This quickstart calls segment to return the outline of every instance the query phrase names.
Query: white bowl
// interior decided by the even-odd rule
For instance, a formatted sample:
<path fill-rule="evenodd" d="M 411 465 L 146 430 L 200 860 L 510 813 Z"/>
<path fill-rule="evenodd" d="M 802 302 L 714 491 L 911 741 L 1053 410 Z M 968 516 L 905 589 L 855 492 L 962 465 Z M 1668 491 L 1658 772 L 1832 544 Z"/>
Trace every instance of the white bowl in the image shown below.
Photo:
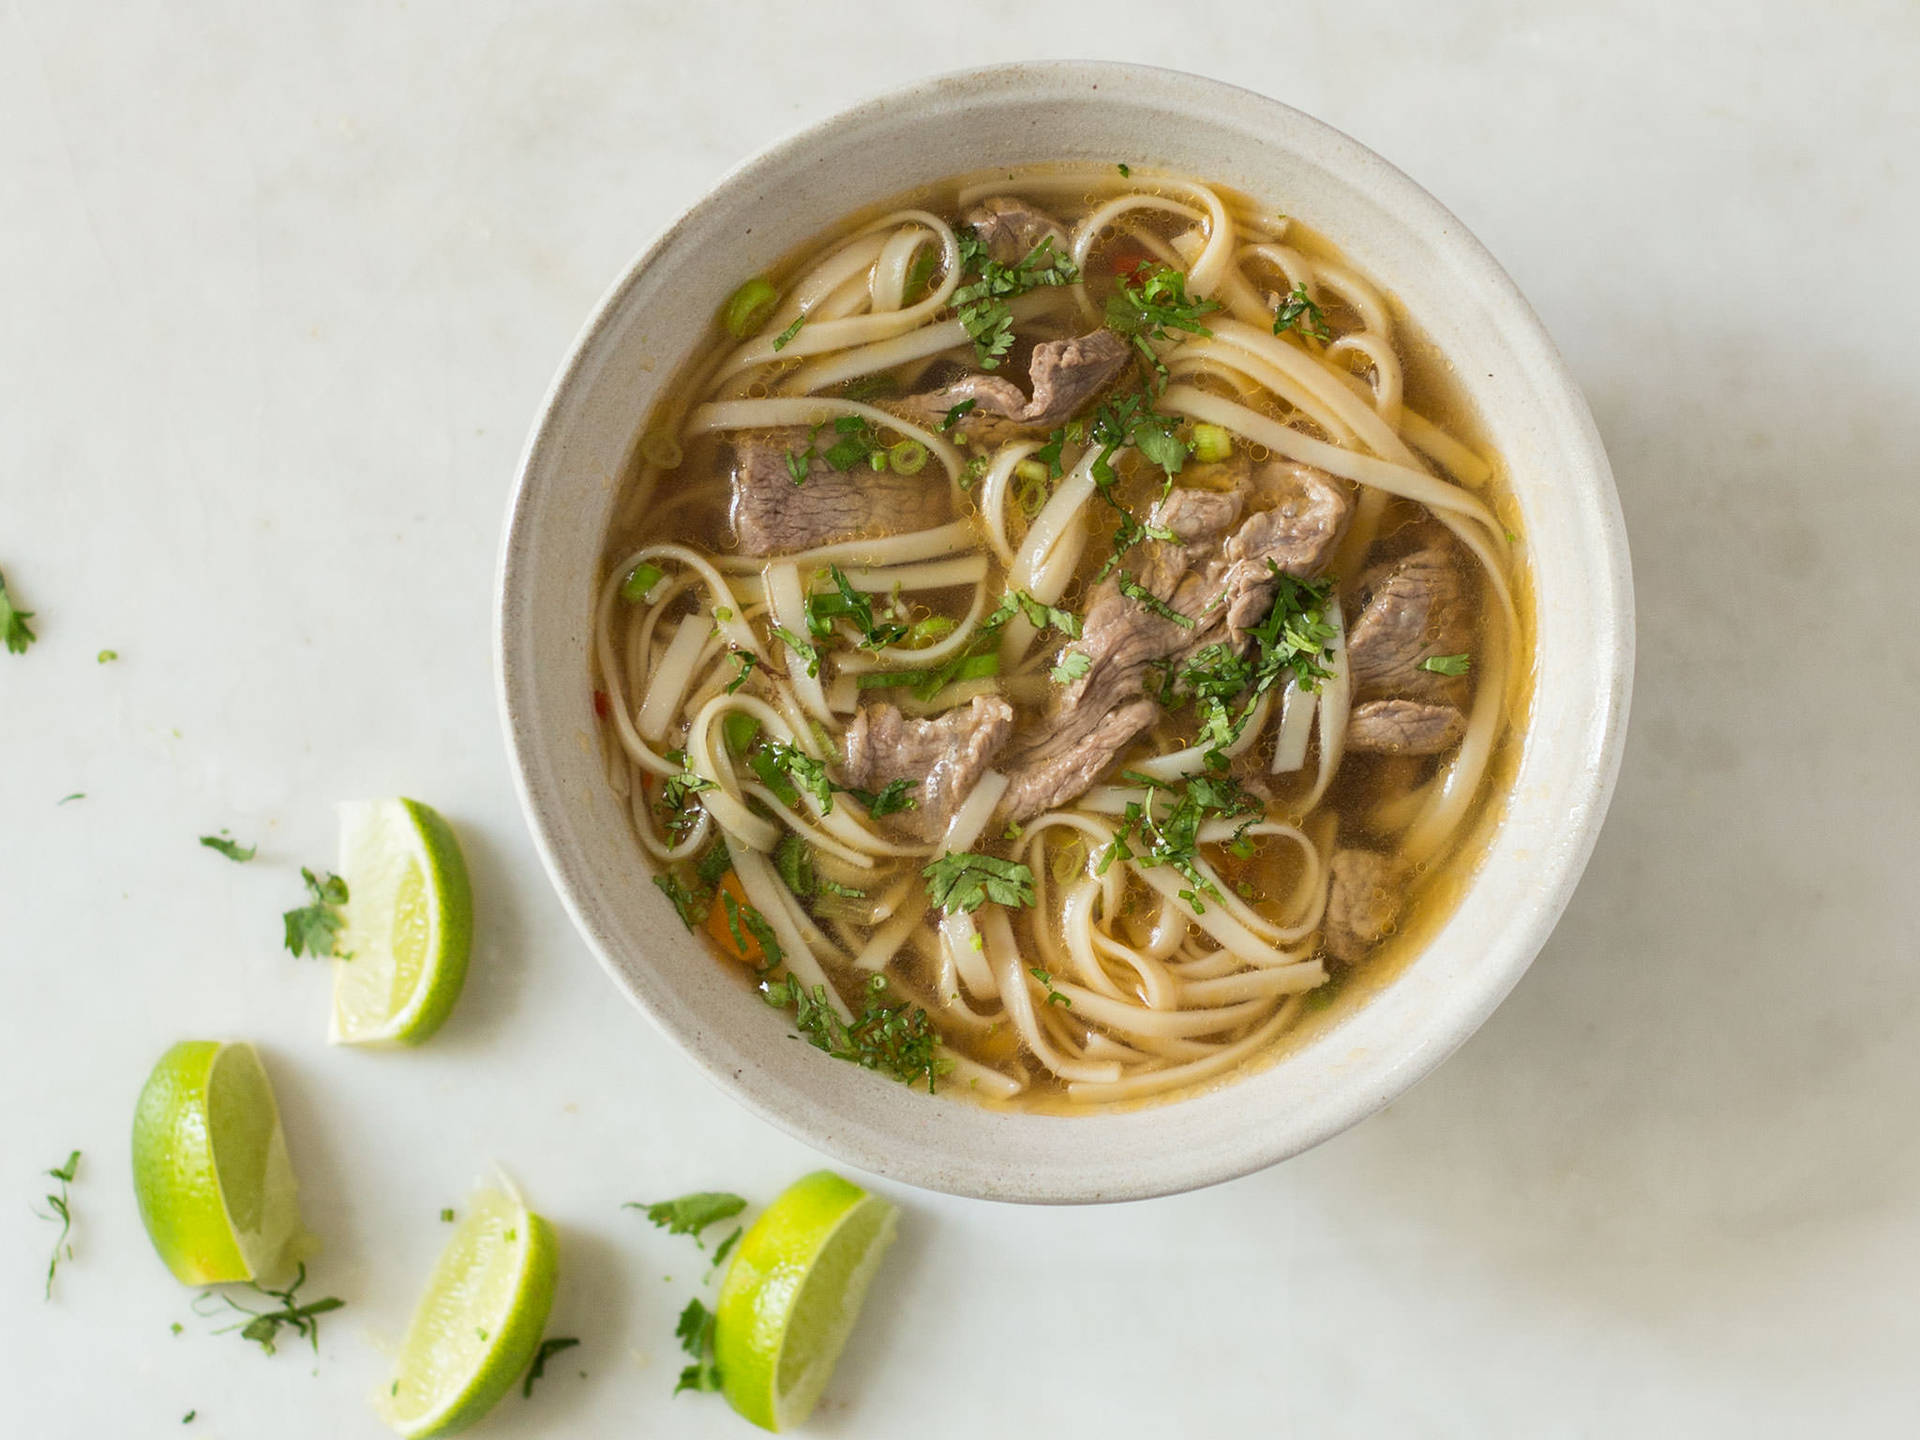
<path fill-rule="evenodd" d="M 1561 915 L 1599 832 L 1622 750 L 1634 630 L 1627 544 L 1608 465 L 1585 402 L 1531 308 L 1486 250 L 1433 197 L 1370 150 L 1308 116 L 1253 93 L 1185 74 L 1126 65 L 1064 62 L 1010 65 L 940 78 L 865 104 L 779 145 L 730 174 L 639 257 L 592 316 L 550 390 L 523 460 L 505 534 L 499 581 L 498 679 L 511 759 L 534 837 L 562 900 L 614 981 L 723 1088 L 765 1119 L 845 1162 L 910 1184 L 978 1197 L 1031 1202 L 1115 1201 L 1170 1193 L 1240 1176 L 1305 1150 L 1389 1103 L 1464 1042 L 1517 982 Z M 602 771 L 589 677 L 592 589 L 614 485 L 651 403 L 734 286 L 849 212 L 926 182 L 999 164 L 1120 160 L 1167 167 L 1231 185 L 1317 227 L 1399 300 L 1453 362 L 1512 478 L 1536 583 L 1537 643 L 1533 717 L 1505 815 L 1463 897 L 1418 955 L 1375 995 L 1262 1070 L 1194 1098 L 1126 1112 L 1070 1118 L 1006 1113 L 927 1096 L 793 1042 L 788 1025 L 684 930 L 659 892 Z"/>

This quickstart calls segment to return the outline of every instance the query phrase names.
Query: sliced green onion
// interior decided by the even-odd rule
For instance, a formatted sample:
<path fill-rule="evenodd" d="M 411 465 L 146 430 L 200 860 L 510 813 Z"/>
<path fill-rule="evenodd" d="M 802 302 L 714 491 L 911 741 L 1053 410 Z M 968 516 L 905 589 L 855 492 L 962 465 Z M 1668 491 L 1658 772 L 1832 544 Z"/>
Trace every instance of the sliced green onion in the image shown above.
<path fill-rule="evenodd" d="M 857 690 L 882 689 L 913 682 L 926 672 L 884 672 L 876 671 L 858 675 L 855 682 Z"/>
<path fill-rule="evenodd" d="M 1216 463 L 1228 459 L 1232 453 L 1233 441 L 1230 432 L 1220 426 L 1204 423 L 1194 425 L 1192 433 L 1193 453 L 1195 460 L 1205 463 Z"/>
<path fill-rule="evenodd" d="M 889 468 L 887 451 L 877 449 L 870 452 L 868 456 L 868 462 L 872 470 L 879 472 L 884 472 Z"/>
<path fill-rule="evenodd" d="M 684 458 L 684 451 L 672 432 L 652 431 L 643 436 L 640 447 L 643 458 L 649 463 L 665 470 L 678 469 Z"/>
<path fill-rule="evenodd" d="M 811 850 L 797 834 L 788 833 L 779 842 L 774 852 L 775 867 L 781 878 L 795 895 L 803 899 L 813 898 L 818 893 L 819 883 L 815 872 Z"/>
<path fill-rule="evenodd" d="M 904 475 L 918 474 L 926 465 L 928 458 L 927 448 L 920 442 L 909 439 L 894 445 L 887 453 L 887 458 L 895 472 Z"/>
<path fill-rule="evenodd" d="M 956 622 L 949 617 L 936 615 L 920 620 L 912 626 L 906 638 L 906 645 L 911 648 L 921 647 L 949 634 L 956 628 Z"/>
<path fill-rule="evenodd" d="M 648 561 L 635 566 L 621 586 L 622 596 L 631 603 L 643 603 L 664 577 L 665 571 Z"/>
<path fill-rule="evenodd" d="M 1000 673 L 1001 666 L 998 652 L 967 657 L 957 666 L 951 678 L 953 683 L 994 676 Z"/>
<path fill-rule="evenodd" d="M 732 711 L 726 715 L 722 723 L 722 734 L 729 753 L 736 757 L 745 754 L 760 732 L 761 722 L 757 717 L 744 711 Z"/>
<path fill-rule="evenodd" d="M 1042 461 L 1023 459 L 1014 466 L 1014 474 L 1022 480 L 1031 483 L 1044 484 L 1049 477 L 1049 469 Z"/>
<path fill-rule="evenodd" d="M 779 293 L 766 276 L 755 276 L 744 283 L 727 299 L 722 311 L 722 324 L 733 338 L 743 340 L 759 330 L 770 317 L 779 302 Z"/>

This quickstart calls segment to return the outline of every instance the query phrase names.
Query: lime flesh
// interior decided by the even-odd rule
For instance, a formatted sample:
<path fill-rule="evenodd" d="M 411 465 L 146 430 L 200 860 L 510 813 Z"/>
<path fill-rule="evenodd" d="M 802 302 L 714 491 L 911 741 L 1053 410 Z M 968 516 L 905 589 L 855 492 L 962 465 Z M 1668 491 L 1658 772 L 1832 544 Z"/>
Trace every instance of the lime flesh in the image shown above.
<path fill-rule="evenodd" d="M 340 873 L 349 885 L 339 949 L 343 958 L 334 960 L 334 997 L 329 1039 L 335 1043 L 367 1045 L 417 1044 L 437 1030 L 451 1012 L 464 983 L 473 933 L 471 887 L 461 850 L 452 829 L 432 808 L 407 798 L 341 804 Z"/>
<path fill-rule="evenodd" d="M 854 1326 L 879 1263 L 895 1234 L 896 1207 L 830 1172 L 820 1171 L 802 1178 L 779 1197 L 741 1238 L 721 1288 L 716 1308 L 715 1357 L 726 1397 L 741 1416 L 770 1431 L 782 1431 L 803 1423 L 819 1399 Z"/>
<path fill-rule="evenodd" d="M 557 1246 L 550 1224 L 526 1209 L 517 1196 L 496 1189 L 478 1192 L 438 1260 L 408 1327 L 391 1385 L 376 1401 L 383 1418 L 403 1437 L 425 1437 L 452 1434 L 480 1420 L 529 1365 L 543 1335 L 557 1280 Z"/>

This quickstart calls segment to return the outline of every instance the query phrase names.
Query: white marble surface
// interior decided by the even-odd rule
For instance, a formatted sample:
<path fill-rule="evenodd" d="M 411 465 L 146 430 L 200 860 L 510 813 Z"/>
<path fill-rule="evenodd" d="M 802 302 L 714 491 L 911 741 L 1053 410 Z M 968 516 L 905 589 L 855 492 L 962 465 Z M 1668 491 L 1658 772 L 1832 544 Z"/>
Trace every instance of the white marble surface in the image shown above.
<path fill-rule="evenodd" d="M 0 1157 L 0 1432 L 26 1437 L 164 1434 L 323 1436 L 380 1434 L 364 1403 L 443 1230 L 435 1214 L 498 1160 L 561 1227 L 565 1271 L 552 1329 L 584 1338 L 532 1400 L 506 1399 L 488 1435 L 744 1434 L 713 1399 L 672 1399 L 672 1318 L 698 1273 L 692 1252 L 617 1205 L 712 1184 L 766 1197 L 816 1159 L 726 1102 L 618 998 L 570 931 L 536 864 L 511 792 L 491 697 L 488 597 L 499 525 L 517 450 L 550 374 L 592 302 L 654 230 L 726 167 L 790 129 L 899 80 L 979 61 L 1074 52 L 1190 67 L 1278 95 L 1350 131 L 1420 178 L 1482 236 L 1537 304 L 1588 390 L 1614 460 L 1637 558 L 1641 657 L 1633 734 L 1613 818 L 1566 921 L 1516 995 L 1453 1061 L 1382 1116 L 1283 1168 L 1205 1193 L 1119 1209 L 1038 1212 L 904 1193 L 906 1233 L 813 1430 L 830 1435 L 1764 1436 L 1909 1434 L 1920 1405 L 1920 1086 L 1916 765 L 1920 256 L 1920 13 L 1904 3 L 1504 6 L 1069 3 L 829 7 L 17 0 L 0 8 L 0 565 L 43 636 L 26 658 L 0 656 Z M 349 1300 L 320 1347 L 267 1359 L 197 1319 L 142 1237 L 128 1184 L 127 1125 L 142 1075 L 165 1044 L 192 1034 L 256 1036 L 277 1079 L 312 1222 L 327 1239 L 316 1284 Z M 333 845 L 332 800 L 404 791 L 435 801 L 461 827 L 480 890 L 482 935 L 466 996 L 445 1032 L 420 1053 L 366 1056 L 324 1046 L 325 972 L 278 951 L 278 914 Z M 74 1259 L 45 1305 L 35 1171 L 82 1147 Z M 193 843 L 221 825 L 263 844 L 259 861 L 235 868 Z"/>

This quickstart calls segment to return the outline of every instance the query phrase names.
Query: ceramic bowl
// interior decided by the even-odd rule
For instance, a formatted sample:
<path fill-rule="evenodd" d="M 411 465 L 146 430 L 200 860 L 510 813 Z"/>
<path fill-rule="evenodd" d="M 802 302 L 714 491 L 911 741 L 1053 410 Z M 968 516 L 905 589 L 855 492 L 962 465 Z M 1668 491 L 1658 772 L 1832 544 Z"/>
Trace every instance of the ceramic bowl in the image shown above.
<path fill-rule="evenodd" d="M 498 679 L 509 752 L 532 833 L 560 896 L 613 981 L 721 1087 L 762 1117 L 842 1161 L 909 1184 L 978 1197 L 1031 1202 L 1105 1202 L 1175 1192 L 1243 1175 L 1305 1150 L 1389 1103 L 1465 1041 L 1522 976 L 1560 916 L 1596 840 L 1618 766 L 1629 696 L 1633 624 L 1627 545 L 1608 465 L 1585 402 L 1526 299 L 1465 227 L 1421 187 L 1354 140 L 1276 101 L 1192 75 L 1109 63 L 1009 64 L 933 80 L 857 107 L 780 144 L 731 173 L 636 259 L 591 317 L 549 392 L 523 458 L 510 509 L 498 580 Z M 1533 713 L 1504 817 L 1456 907 L 1390 984 L 1262 1069 L 1196 1097 L 1129 1111 L 1073 1117 L 1005 1113 L 924 1095 L 791 1041 L 788 1026 L 684 930 L 648 877 L 647 863 L 603 774 L 589 676 L 592 587 L 615 484 L 651 403 L 734 286 L 848 213 L 929 181 L 990 166 L 1123 159 L 1221 181 L 1315 226 L 1401 302 L 1454 364 L 1511 476 L 1535 577 L 1537 642 Z"/>

